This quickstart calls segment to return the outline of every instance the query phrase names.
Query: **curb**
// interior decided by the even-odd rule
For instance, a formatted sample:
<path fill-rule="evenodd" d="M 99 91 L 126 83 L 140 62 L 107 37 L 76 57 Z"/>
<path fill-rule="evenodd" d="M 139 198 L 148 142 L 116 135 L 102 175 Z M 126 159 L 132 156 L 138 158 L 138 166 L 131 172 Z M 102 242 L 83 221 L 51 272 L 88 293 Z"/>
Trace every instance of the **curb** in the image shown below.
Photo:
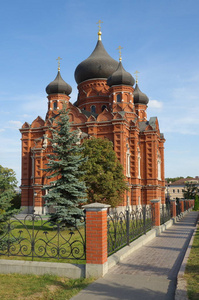
<path fill-rule="evenodd" d="M 198 216 L 196 223 L 196 227 L 193 231 L 192 235 L 183 260 L 179 271 L 177 277 L 177 284 L 175 294 L 175 300 L 189 300 L 187 294 L 187 283 L 184 277 L 186 266 L 190 253 L 193 242 L 198 226 L 199 228 L 199 223 L 197 226 L 197 221 L 198 221 L 199 215 Z"/>

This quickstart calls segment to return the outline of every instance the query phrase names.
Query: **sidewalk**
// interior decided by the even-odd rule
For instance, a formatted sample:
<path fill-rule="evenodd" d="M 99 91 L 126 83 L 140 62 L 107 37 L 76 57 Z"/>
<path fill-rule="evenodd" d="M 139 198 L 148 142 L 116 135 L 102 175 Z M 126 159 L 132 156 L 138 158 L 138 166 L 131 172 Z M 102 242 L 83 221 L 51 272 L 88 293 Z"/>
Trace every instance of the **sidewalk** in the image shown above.
<path fill-rule="evenodd" d="M 194 230 L 198 214 L 198 212 L 191 211 L 183 219 L 155 238 L 140 249 L 136 251 L 122 262 L 111 269 L 104 277 L 97 280 L 79 293 L 79 294 L 70 300 L 107 300 L 111 299 L 130 300 L 174 300 L 177 275 L 184 257 L 185 253 Z"/>

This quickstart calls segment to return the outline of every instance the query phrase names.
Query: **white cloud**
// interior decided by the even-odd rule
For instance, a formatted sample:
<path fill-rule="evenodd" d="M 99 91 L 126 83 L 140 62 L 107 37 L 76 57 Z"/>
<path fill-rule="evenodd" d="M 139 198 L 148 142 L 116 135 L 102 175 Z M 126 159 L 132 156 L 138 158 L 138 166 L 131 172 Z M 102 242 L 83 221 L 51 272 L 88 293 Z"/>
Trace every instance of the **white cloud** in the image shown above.
<path fill-rule="evenodd" d="M 17 121 L 11 120 L 8 122 L 10 125 L 8 128 L 14 129 L 18 129 L 22 127 L 23 123 L 21 121 Z"/>
<path fill-rule="evenodd" d="M 160 126 L 161 132 L 168 133 L 179 133 L 185 135 L 199 135 L 198 126 L 193 126 L 199 124 L 199 120 L 197 118 L 189 117 L 184 117 L 183 119 L 182 115 L 178 116 L 177 113 L 175 117 L 172 117 L 174 116 L 168 114 L 168 110 L 165 114 L 165 116 L 162 116 L 158 117 L 158 118 L 160 122 Z"/>
<path fill-rule="evenodd" d="M 6 130 L 2 128 L 1 130 L 0 128 L 0 132 L 2 132 Z"/>
<path fill-rule="evenodd" d="M 163 107 L 163 102 L 156 100 L 150 100 L 148 106 L 150 107 L 148 108 L 155 109 L 162 109 Z"/>
<path fill-rule="evenodd" d="M 21 114 L 23 115 L 18 115 L 18 117 L 23 118 L 28 118 L 32 116 L 28 114 Z"/>

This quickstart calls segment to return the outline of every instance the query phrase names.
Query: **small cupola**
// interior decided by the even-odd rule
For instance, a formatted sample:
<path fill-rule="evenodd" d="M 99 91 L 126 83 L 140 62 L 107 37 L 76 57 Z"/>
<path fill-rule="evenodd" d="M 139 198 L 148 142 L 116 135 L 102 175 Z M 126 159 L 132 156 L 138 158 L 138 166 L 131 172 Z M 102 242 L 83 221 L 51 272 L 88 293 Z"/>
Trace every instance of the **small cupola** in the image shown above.
<path fill-rule="evenodd" d="M 110 87 L 114 85 L 124 85 L 133 86 L 135 82 L 135 81 L 132 75 L 123 68 L 122 61 L 120 60 L 116 71 L 108 78 L 107 83 Z"/>
<path fill-rule="evenodd" d="M 72 87 L 62 79 L 60 72 L 60 57 L 58 57 L 58 72 L 56 77 L 55 80 L 50 83 L 46 88 L 46 92 L 48 95 L 55 94 L 64 94 L 68 96 L 72 91 Z"/>
<path fill-rule="evenodd" d="M 146 94 L 142 93 L 139 88 L 137 81 L 136 84 L 135 89 L 133 93 L 134 100 L 134 104 L 142 104 L 147 105 L 149 101 L 149 99 Z"/>

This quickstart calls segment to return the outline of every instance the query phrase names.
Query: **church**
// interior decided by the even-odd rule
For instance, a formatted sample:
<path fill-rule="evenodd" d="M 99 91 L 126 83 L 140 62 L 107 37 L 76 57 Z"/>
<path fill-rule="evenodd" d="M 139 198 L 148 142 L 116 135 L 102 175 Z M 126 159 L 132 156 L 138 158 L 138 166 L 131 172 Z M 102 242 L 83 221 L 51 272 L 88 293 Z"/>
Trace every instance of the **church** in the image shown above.
<path fill-rule="evenodd" d="M 70 101 L 71 86 L 62 79 L 59 65 L 56 79 L 46 86 L 46 90 L 48 101 L 48 106 L 46 116 L 44 121 L 39 115 L 31 124 L 25 122 L 20 130 L 22 137 L 22 171 L 21 188 L 22 192 L 21 205 L 23 213 L 30 213 L 34 211 L 41 214 L 46 213 L 43 197 L 44 193 L 43 187 L 50 184 L 43 170 L 47 162 L 47 156 L 52 151 L 48 139 L 50 132 L 49 128 L 55 125 L 54 118 L 65 103 L 69 109 L 69 115 L 72 129 L 78 129 L 81 138 L 106 138 L 112 141 L 114 149 L 119 160 L 123 167 L 127 182 L 129 187 L 129 191 L 121 201 L 121 207 L 150 204 L 150 200 L 159 199 L 165 204 L 164 152 L 164 136 L 160 131 L 157 117 L 151 117 L 148 121 L 147 116 L 147 105 L 149 101 L 148 97 L 140 90 L 136 77 L 136 82 L 131 74 L 124 69 L 120 55 L 119 62 L 113 59 L 106 51 L 101 40 L 101 31 L 99 27 L 97 44 L 91 55 L 77 66 L 75 72 L 75 79 L 77 84 L 78 94 L 77 98 L 73 104 Z"/>

